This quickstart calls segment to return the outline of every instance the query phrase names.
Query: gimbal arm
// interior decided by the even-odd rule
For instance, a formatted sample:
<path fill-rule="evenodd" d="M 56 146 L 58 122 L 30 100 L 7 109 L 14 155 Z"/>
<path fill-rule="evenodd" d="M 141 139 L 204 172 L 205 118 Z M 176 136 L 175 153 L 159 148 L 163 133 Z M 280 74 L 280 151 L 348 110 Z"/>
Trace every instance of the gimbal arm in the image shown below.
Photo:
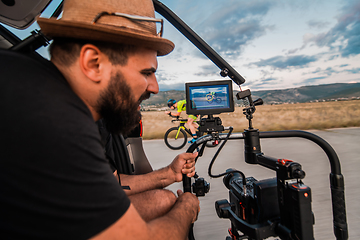
<path fill-rule="evenodd" d="M 348 234 L 346 216 L 345 198 L 344 189 L 344 178 L 341 172 L 341 168 L 339 159 L 334 149 L 325 140 L 318 136 L 314 134 L 305 131 L 295 130 L 288 130 L 284 131 L 278 131 L 258 132 L 258 138 L 279 138 L 298 137 L 307 139 L 317 144 L 326 154 L 330 162 L 331 169 L 330 178 L 330 183 L 332 199 L 333 216 L 334 228 L 334 233 L 337 239 L 348 239 Z M 246 139 L 244 133 L 235 133 L 230 136 L 229 139 Z M 227 136 L 227 134 L 219 134 L 219 139 L 225 139 Z M 253 162 L 256 164 L 259 162 Z M 260 148 L 259 151 L 260 154 Z"/>
<path fill-rule="evenodd" d="M 260 132 L 259 137 L 262 138 L 276 138 L 297 137 L 304 138 L 309 140 L 315 143 L 323 149 L 327 156 L 330 162 L 331 168 L 330 179 L 330 183 L 332 199 L 333 216 L 334 228 L 334 233 L 337 239 L 348 239 L 348 234 L 346 216 L 345 200 L 344 187 L 344 178 L 341 173 L 341 169 L 340 162 L 336 153 L 332 147 L 325 140 L 314 134 L 305 131 L 291 130 L 286 131 L 280 131 L 264 132 Z"/>

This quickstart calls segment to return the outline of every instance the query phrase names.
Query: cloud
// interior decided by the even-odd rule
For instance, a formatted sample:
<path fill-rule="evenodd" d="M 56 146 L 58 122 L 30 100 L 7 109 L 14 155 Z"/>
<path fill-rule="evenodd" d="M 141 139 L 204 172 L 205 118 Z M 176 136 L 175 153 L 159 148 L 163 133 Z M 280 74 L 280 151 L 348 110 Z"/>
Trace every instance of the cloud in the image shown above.
<path fill-rule="evenodd" d="M 310 28 L 321 29 L 325 28 L 330 24 L 329 22 L 321 21 L 313 20 L 309 20 L 307 23 Z"/>
<path fill-rule="evenodd" d="M 166 82 L 168 83 L 163 82 L 161 83 L 159 83 L 159 90 L 161 91 L 176 90 L 180 90 L 184 91 L 185 89 L 185 83 L 178 83 Z"/>
<path fill-rule="evenodd" d="M 342 49 L 342 56 L 344 57 L 348 57 L 348 56 L 360 54 L 360 22 L 359 22 L 355 25 L 357 26 L 353 26 L 352 29 L 345 34 L 344 35 L 346 39 L 347 37 L 347 43 L 346 47 Z"/>
<path fill-rule="evenodd" d="M 271 88 L 274 88 L 274 86 L 277 86 L 283 82 L 284 81 L 278 78 L 272 77 L 267 78 L 259 79 L 249 82 L 246 83 L 246 87 L 251 89 L 252 90 L 263 90 Z"/>
<path fill-rule="evenodd" d="M 216 65 L 212 64 L 210 65 L 206 65 L 199 67 L 203 70 L 202 71 L 194 73 L 194 75 L 199 76 L 206 76 L 204 77 L 212 76 L 218 74 L 219 76 L 220 70 Z"/>
<path fill-rule="evenodd" d="M 313 72 L 313 74 L 322 72 L 322 69 L 318 67 L 317 69 L 316 67 L 316 70 L 311 72 L 312 74 Z"/>
<path fill-rule="evenodd" d="M 351 74 L 356 74 L 360 73 L 360 68 L 354 68 L 350 69 L 344 70 L 344 72 L 353 73 Z"/>
<path fill-rule="evenodd" d="M 317 80 L 321 80 L 326 78 L 328 77 L 322 76 L 324 77 L 319 77 L 309 78 L 303 81 L 301 84 L 301 85 L 305 84 L 303 85 L 307 85 L 317 82 Z"/>
<path fill-rule="evenodd" d="M 262 36 L 266 33 L 266 30 L 272 28 L 272 26 L 264 25 L 262 23 L 262 18 L 266 15 L 273 4 L 272 1 L 250 1 L 246 2 L 240 1 L 232 1 L 232 3 L 221 6 L 222 5 L 217 6 L 215 14 L 211 14 L 203 20 L 202 24 L 197 27 L 197 31 L 201 37 L 202 35 L 207 43 L 218 52 L 223 55 L 230 56 L 237 56 L 241 53 L 243 48 L 253 40 Z"/>
<path fill-rule="evenodd" d="M 315 34 L 308 34 L 304 36 L 304 40 L 305 44 L 311 43 L 315 43 L 317 46 L 322 47 L 326 46 L 332 49 L 338 47 L 341 53 L 341 57 L 348 57 L 354 55 L 360 54 L 360 1 L 351 1 L 342 8 L 342 12 L 340 14 L 337 18 L 337 24 L 327 32 L 322 33 L 314 35 Z"/>
<path fill-rule="evenodd" d="M 307 66 L 310 63 L 315 61 L 319 58 L 315 56 L 297 55 L 295 56 L 276 56 L 268 59 L 257 61 L 259 62 L 253 62 L 248 65 L 255 65 L 259 67 L 264 67 L 269 66 L 273 68 L 274 69 L 278 69 L 282 70 L 283 69 L 287 69 L 291 67 L 299 68 L 303 68 Z"/>
<path fill-rule="evenodd" d="M 339 54 L 335 54 L 330 56 L 329 56 L 327 60 L 330 61 L 331 61 L 341 56 Z"/>
<path fill-rule="evenodd" d="M 339 66 L 340 68 L 349 66 L 349 64 L 343 64 Z"/>
<path fill-rule="evenodd" d="M 314 78 L 310 78 L 310 80 L 312 79 L 319 80 L 317 79 L 322 79 L 330 76 L 334 74 L 339 74 L 343 73 L 352 74 L 356 74 L 360 73 L 360 68 L 345 69 L 341 69 L 348 66 L 351 66 L 348 64 L 342 64 L 344 65 L 336 66 L 334 67 L 336 68 L 331 67 L 327 67 L 326 69 L 317 68 L 315 71 L 307 72 L 309 73 L 304 73 L 301 75 L 314 74 L 320 75 L 320 77 Z M 336 69 L 337 68 L 339 69 Z"/>
<path fill-rule="evenodd" d="M 331 67 L 329 67 L 325 69 L 324 73 L 328 76 L 330 76 L 334 73 L 338 73 L 338 71 L 337 71 Z"/>
<path fill-rule="evenodd" d="M 270 77 L 271 78 L 261 79 L 258 84 L 261 85 L 265 85 L 269 84 L 278 83 L 276 82 L 280 79 L 276 78 Z"/>

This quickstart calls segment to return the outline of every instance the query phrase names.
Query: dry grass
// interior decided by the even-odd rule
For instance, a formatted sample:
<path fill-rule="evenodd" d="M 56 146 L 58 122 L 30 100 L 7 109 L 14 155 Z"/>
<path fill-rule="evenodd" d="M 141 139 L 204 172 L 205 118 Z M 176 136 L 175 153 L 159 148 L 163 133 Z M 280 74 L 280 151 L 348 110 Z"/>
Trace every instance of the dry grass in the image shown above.
<path fill-rule="evenodd" d="M 254 128 L 258 128 L 262 131 L 283 130 L 287 130 L 292 129 L 297 130 L 320 129 L 360 126 L 360 100 L 354 100 L 352 101 L 324 102 L 312 103 L 287 104 L 277 105 L 270 105 L 258 106 L 254 115 L 253 124 Z M 163 112 L 143 112 L 143 117 L 144 139 L 162 139 L 167 129 L 177 124 L 171 123 L 171 118 Z M 242 108 L 236 108 L 233 113 L 224 113 L 220 115 L 224 126 L 233 126 L 235 132 L 240 132 L 248 127 L 248 123 L 242 112 Z M 181 116 L 186 118 L 186 114 L 183 112 Z"/>

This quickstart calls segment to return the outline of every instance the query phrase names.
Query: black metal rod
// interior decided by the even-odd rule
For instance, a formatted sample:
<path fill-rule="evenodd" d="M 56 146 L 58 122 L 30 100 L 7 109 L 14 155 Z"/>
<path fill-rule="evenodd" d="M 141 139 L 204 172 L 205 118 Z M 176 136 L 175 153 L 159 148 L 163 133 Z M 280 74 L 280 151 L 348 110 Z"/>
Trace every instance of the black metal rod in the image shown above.
<path fill-rule="evenodd" d="M 318 136 L 309 132 L 298 130 L 288 130 L 284 131 L 276 131 L 260 132 L 260 138 L 279 138 L 298 137 L 307 139 L 315 143 L 322 148 L 328 157 L 331 167 L 331 172 L 334 174 L 341 174 L 341 168 L 339 159 L 335 151 L 334 150 L 325 140 Z"/>
<path fill-rule="evenodd" d="M 55 17 L 56 18 L 61 14 L 63 6 L 63 2 L 65 1 L 61 1 L 61 2 L 51 16 L 51 17 Z"/>
<path fill-rule="evenodd" d="M 14 34 L 7 29 L 2 25 L 0 23 L 0 35 L 6 39 L 7 41 L 13 45 L 17 44 L 22 41 L 21 40 L 20 38 L 19 38 Z"/>
<path fill-rule="evenodd" d="M 162 15 L 166 19 L 180 32 L 191 42 L 212 61 L 216 65 L 223 71 L 227 71 L 227 75 L 238 85 L 240 85 L 245 82 L 245 79 L 230 65 L 214 50 L 198 35 L 184 22 L 173 12 L 166 6 L 158 0 L 153 0 L 155 11 Z"/>
<path fill-rule="evenodd" d="M 341 174 L 341 168 L 339 159 L 335 151 L 334 150 L 325 140 L 318 136 L 309 132 L 298 130 L 287 130 L 283 131 L 271 131 L 259 132 L 259 137 L 262 138 L 281 138 L 298 137 L 307 139 L 315 143 L 323 149 L 327 156 L 330 162 L 331 168 L 331 172 L 334 174 Z M 244 133 L 234 133 L 228 138 L 231 139 L 244 139 Z M 228 135 L 224 133 L 219 135 L 220 139 L 223 139 Z"/>
<path fill-rule="evenodd" d="M 49 43 L 49 39 L 39 31 L 36 30 L 31 32 L 31 35 L 17 44 L 10 48 L 10 50 L 21 52 L 25 53 L 34 54 L 37 49 L 43 46 L 47 46 Z"/>
<path fill-rule="evenodd" d="M 257 155 L 258 163 L 260 165 L 275 171 L 277 170 L 277 165 L 278 159 L 271 157 L 270 157 L 263 155 Z"/>

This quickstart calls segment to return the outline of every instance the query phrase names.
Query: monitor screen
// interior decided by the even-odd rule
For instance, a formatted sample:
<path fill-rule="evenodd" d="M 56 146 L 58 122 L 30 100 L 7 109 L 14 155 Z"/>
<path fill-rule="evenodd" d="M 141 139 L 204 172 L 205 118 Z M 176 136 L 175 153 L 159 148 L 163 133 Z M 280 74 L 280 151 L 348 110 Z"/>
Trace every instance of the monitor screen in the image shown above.
<path fill-rule="evenodd" d="M 197 115 L 199 114 L 203 115 L 212 114 L 219 114 L 223 112 L 233 112 L 234 110 L 233 94 L 232 87 L 232 80 L 223 80 L 221 81 L 207 81 L 186 83 L 186 97 L 187 103 L 186 110 L 187 114 Z"/>

